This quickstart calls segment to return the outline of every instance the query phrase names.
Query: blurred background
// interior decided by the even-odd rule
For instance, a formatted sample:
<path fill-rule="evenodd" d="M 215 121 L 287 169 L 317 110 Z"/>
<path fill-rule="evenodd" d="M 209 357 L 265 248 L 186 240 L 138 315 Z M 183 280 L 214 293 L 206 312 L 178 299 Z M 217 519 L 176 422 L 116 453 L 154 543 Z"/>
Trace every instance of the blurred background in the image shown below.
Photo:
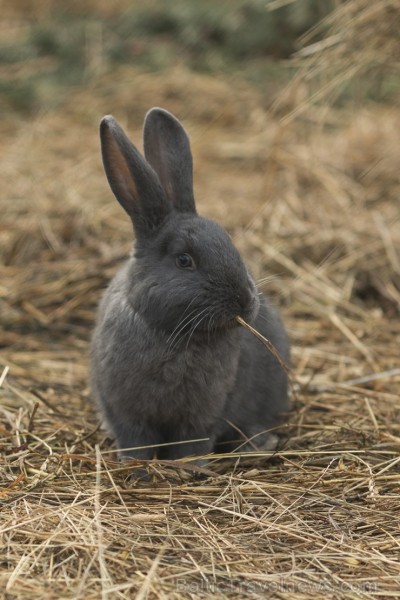
<path fill-rule="evenodd" d="M 109 190 L 100 162 L 98 124 L 102 115 L 112 112 L 140 148 L 142 119 L 149 108 L 158 105 L 170 110 L 182 121 L 190 134 L 194 155 L 196 196 L 200 212 L 226 225 L 259 280 L 266 278 L 265 289 L 282 310 L 293 340 L 294 362 L 302 379 L 323 369 L 323 377 L 357 376 L 374 366 L 374 349 L 367 348 L 386 319 L 392 329 L 400 308 L 399 203 L 400 176 L 399 45 L 399 0 L 331 0 L 237 0 L 117 1 L 3 0 L 0 25 L 1 237 L 0 313 L 3 327 L 0 337 L 13 376 L 48 389 L 67 383 L 86 398 L 86 351 L 99 294 L 131 248 L 131 224 Z M 356 352 L 356 360 L 338 358 L 338 344 L 342 344 L 340 354 Z M 388 369 L 395 360 L 387 351 Z"/>

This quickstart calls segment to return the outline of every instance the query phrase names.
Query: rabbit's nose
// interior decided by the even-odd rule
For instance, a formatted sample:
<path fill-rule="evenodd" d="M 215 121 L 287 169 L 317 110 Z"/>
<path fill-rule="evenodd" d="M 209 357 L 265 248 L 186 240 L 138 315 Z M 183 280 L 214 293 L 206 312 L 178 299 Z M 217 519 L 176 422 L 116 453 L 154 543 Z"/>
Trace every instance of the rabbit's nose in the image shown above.
<path fill-rule="evenodd" d="M 242 311 L 247 311 L 250 305 L 252 304 L 253 300 L 253 295 L 250 289 L 246 288 L 243 288 L 236 291 L 236 298 L 238 302 L 239 306 Z"/>
<path fill-rule="evenodd" d="M 259 310 L 260 304 L 259 295 L 258 297 L 257 291 L 254 285 L 250 279 L 250 285 L 238 287 L 235 294 L 237 303 L 238 311 L 238 315 L 248 322 L 252 322 L 256 316 Z"/>

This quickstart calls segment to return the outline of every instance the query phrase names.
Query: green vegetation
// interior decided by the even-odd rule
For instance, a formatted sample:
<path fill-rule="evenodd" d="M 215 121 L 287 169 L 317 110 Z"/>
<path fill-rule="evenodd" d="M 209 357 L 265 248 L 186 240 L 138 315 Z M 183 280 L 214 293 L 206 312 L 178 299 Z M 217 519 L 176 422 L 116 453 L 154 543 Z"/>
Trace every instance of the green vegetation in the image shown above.
<path fill-rule="evenodd" d="M 176 52 L 185 51 L 185 59 L 193 68 L 211 69 L 224 67 L 261 57 L 288 58 L 296 48 L 296 39 L 318 21 L 321 16 L 321 4 L 315 1 L 295 2 L 274 10 L 269 10 L 267 5 L 274 6 L 262 0 L 247 0 L 216 3 L 211 0 L 200 2 L 181 0 L 172 4 L 167 2 L 156 2 L 138 9 L 131 9 L 114 23 L 113 32 L 115 36 L 112 50 L 119 59 L 132 60 L 131 44 L 133 39 L 143 41 L 142 51 L 148 60 L 155 52 L 154 39 L 164 47 L 171 46 L 176 61 Z M 322 12 L 327 12 L 328 2 Z"/>
<path fill-rule="evenodd" d="M 63 100 L 68 86 L 82 86 L 122 64 L 138 66 L 149 71 L 163 71 L 180 64 L 191 70 L 210 74 L 233 73 L 240 75 L 263 90 L 267 81 L 269 98 L 274 87 L 281 88 L 293 75 L 296 62 L 287 60 L 301 47 L 299 40 L 312 27 L 314 33 L 307 38 L 307 44 L 317 42 L 328 35 L 341 37 L 341 32 L 351 20 L 351 13 L 346 13 L 347 4 L 343 3 L 343 19 L 340 32 L 329 30 L 329 15 L 336 2 L 315 0 L 227 0 L 223 2 L 188 0 L 151 0 L 145 3 L 122 1 L 122 6 L 100 10 L 96 3 L 64 3 L 54 0 L 49 11 L 41 12 L 40 4 L 24 15 L 20 10 L 19 21 L 14 34 L 3 36 L 0 46 L 0 109 L 31 113 L 39 109 L 48 108 Z M 342 80 L 335 88 L 333 102 L 340 103 L 359 97 L 391 101 L 399 91 L 398 72 L 389 72 L 376 60 L 373 77 L 368 76 L 368 70 Z M 318 73 L 337 69 L 340 63 L 326 61 L 323 53 L 317 52 L 315 67 L 312 71 L 318 88 L 322 88 L 325 82 L 318 79 Z M 353 48 L 358 39 L 351 37 L 340 48 L 350 47 L 346 66 L 341 59 L 339 70 L 344 73 L 358 60 Z M 369 47 L 369 32 L 363 29 L 366 39 L 358 44 L 360 53 Z M 386 30 L 381 32 L 382 46 L 386 37 L 393 38 Z"/>
<path fill-rule="evenodd" d="M 267 68 L 268 78 L 276 76 L 275 61 L 287 58 L 296 50 L 296 39 L 320 19 L 329 9 L 331 2 L 321 3 L 315 0 L 288 3 L 280 8 L 274 8 L 274 3 L 263 0 L 233 0 L 217 3 L 212 0 L 179 0 L 173 3 L 162 0 L 154 0 L 145 4 L 129 4 L 125 10 L 102 16 L 96 8 L 89 5 L 84 11 L 72 5 L 67 7 L 57 3 L 51 13 L 45 16 L 27 15 L 28 25 L 23 27 L 23 33 L 0 43 L 0 93 L 8 109 L 30 112 L 58 101 L 62 96 L 65 86 L 82 85 L 96 75 L 122 63 L 134 64 L 150 70 L 161 70 L 180 63 L 190 69 L 206 72 L 222 72 L 243 71 L 253 82 L 263 77 Z"/>

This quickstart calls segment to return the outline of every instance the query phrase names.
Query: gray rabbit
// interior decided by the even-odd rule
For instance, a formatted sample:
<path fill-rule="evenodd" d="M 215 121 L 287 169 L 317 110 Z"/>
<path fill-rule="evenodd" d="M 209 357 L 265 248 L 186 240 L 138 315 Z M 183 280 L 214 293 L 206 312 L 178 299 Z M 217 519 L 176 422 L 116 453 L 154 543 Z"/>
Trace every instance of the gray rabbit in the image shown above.
<path fill-rule="evenodd" d="M 239 326 L 235 319 L 238 314 L 269 339 L 285 360 L 289 361 L 289 344 L 280 318 L 258 291 L 252 278 L 227 233 L 217 223 L 197 215 L 193 193 L 192 158 L 188 136 L 179 121 L 167 111 L 155 107 L 147 113 L 144 124 L 144 158 L 129 140 L 114 118 L 108 115 L 102 119 L 100 129 L 103 163 L 110 186 L 115 196 L 132 220 L 136 239 L 133 254 L 114 277 L 101 302 L 91 348 L 92 391 L 124 456 L 150 460 L 155 454 L 162 459 L 177 459 L 187 456 L 200 456 L 215 451 L 269 447 L 277 437 L 268 432 L 288 408 L 287 375 L 272 354 L 247 330 Z"/>

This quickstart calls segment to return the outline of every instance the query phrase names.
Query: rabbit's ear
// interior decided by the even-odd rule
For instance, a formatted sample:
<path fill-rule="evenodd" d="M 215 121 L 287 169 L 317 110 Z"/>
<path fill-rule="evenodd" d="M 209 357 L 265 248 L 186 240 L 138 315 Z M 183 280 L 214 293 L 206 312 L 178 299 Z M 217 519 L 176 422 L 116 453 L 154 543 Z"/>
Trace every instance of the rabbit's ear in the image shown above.
<path fill-rule="evenodd" d="M 157 175 L 128 138 L 113 116 L 105 116 L 100 122 L 100 132 L 102 156 L 104 167 L 111 189 L 119 202 L 131 218 L 138 237 L 147 237 L 160 226 L 172 208 L 162 189 Z"/>
<path fill-rule="evenodd" d="M 146 159 L 157 173 L 162 186 L 169 200 L 179 212 L 196 213 L 193 191 L 193 179 L 192 156 L 188 137 L 181 123 L 171 114 L 167 111 L 159 108 L 152 108 L 146 115 L 143 134 L 144 152 Z"/>

